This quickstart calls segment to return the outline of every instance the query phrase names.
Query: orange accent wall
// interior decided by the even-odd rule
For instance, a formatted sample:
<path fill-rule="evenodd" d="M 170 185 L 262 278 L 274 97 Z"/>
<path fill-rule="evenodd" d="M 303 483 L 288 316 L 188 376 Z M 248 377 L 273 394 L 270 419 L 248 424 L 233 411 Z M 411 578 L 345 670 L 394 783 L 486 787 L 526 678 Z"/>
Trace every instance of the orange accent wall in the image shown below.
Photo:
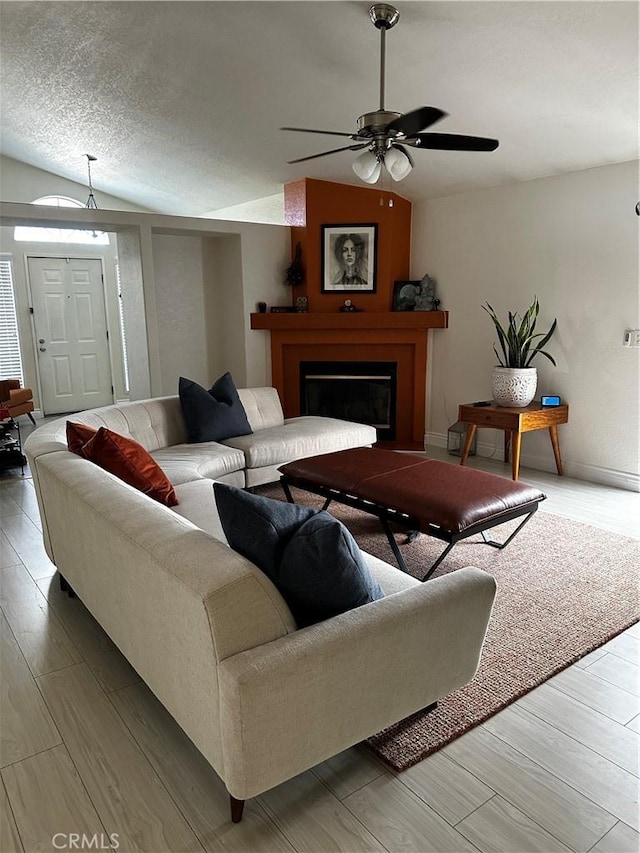
<path fill-rule="evenodd" d="M 368 312 L 390 312 L 394 281 L 408 279 L 410 263 L 411 202 L 393 193 L 374 188 L 347 185 L 307 178 L 285 184 L 285 213 L 287 222 L 291 227 L 291 258 L 294 253 L 297 242 L 301 243 L 305 280 L 303 285 L 292 288 L 292 304 L 298 296 L 307 296 L 309 312 L 328 312 L 337 311 L 346 298 L 350 298 L 356 307 Z M 325 294 L 321 292 L 322 247 L 322 225 L 365 224 L 377 223 L 376 293 L 335 293 Z"/>

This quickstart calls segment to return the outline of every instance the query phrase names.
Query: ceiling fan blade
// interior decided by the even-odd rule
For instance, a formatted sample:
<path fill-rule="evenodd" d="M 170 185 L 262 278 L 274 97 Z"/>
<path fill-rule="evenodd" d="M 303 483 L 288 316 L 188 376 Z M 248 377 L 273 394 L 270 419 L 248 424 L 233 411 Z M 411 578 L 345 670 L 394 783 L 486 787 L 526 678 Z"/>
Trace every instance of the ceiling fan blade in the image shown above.
<path fill-rule="evenodd" d="M 280 130 L 287 131 L 314 133 L 320 134 L 341 136 L 351 138 L 355 138 L 355 135 L 350 133 L 344 132 L 339 132 L 315 129 L 292 127 L 281 127 Z"/>
<path fill-rule="evenodd" d="M 403 133 L 407 136 L 414 136 L 420 131 L 432 125 L 447 115 L 444 111 L 434 107 L 424 106 L 402 115 L 388 124 L 386 129 Z"/>
<path fill-rule="evenodd" d="M 495 139 L 454 134 L 426 133 L 421 133 L 414 136 L 417 147 L 441 150 L 476 151 L 494 151 L 499 145 L 499 141 Z"/>
<path fill-rule="evenodd" d="M 352 145 L 330 150 L 313 155 L 296 159 L 291 161 L 287 161 L 288 164 L 292 164 L 302 162 L 347 150 L 353 150 L 351 151 L 359 150 L 368 146 L 368 142 L 356 145 Z"/>

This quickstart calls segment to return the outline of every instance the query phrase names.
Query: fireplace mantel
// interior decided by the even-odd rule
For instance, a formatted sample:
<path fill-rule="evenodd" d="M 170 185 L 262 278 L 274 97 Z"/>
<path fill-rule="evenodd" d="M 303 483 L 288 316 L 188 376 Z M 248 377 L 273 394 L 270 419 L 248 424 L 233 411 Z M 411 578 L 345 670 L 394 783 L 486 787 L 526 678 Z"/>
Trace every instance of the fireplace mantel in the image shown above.
<path fill-rule="evenodd" d="M 299 313 L 251 313 L 251 329 L 270 331 L 271 345 L 272 385 L 278 389 L 286 418 L 300 415 L 300 361 L 394 361 L 397 365 L 397 384 L 396 441 L 389 445 L 401 449 L 423 448 L 426 410 L 427 341 L 430 329 L 442 329 L 448 327 L 448 311 L 408 312 L 370 312 Z"/>
<path fill-rule="evenodd" d="M 293 330 L 316 330 L 327 329 L 344 330 L 367 329 L 417 329 L 448 328 L 448 311 L 378 312 L 362 312 L 304 313 L 251 313 L 251 328 L 255 329 L 280 331 Z"/>

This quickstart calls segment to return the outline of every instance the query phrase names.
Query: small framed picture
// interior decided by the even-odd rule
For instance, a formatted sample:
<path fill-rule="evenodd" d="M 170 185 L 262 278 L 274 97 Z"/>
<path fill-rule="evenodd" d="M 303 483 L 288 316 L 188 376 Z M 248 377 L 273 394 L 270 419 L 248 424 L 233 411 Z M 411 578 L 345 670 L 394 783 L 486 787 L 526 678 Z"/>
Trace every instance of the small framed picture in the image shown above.
<path fill-rule="evenodd" d="M 376 292 L 377 223 L 358 225 L 351 224 L 339 225 L 321 225 L 322 238 L 321 255 L 322 260 L 321 291 L 325 293 L 358 293 L 367 292 L 371 293 Z"/>
<path fill-rule="evenodd" d="M 416 299 L 420 292 L 420 280 L 409 280 L 407 281 L 395 281 L 393 286 L 392 311 L 413 311 L 416 307 Z"/>

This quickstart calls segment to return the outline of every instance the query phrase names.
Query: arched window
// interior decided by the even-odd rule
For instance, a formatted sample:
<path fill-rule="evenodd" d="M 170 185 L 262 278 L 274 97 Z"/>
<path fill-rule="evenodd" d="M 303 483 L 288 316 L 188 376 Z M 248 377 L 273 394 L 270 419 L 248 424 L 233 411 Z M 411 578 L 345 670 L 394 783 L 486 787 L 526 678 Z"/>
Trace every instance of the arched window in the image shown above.
<path fill-rule="evenodd" d="M 19 241 L 67 243 L 97 245 L 109 245 L 109 238 L 107 233 L 98 231 L 30 226 L 16 226 L 14 230 L 14 240 Z M 82 208 L 86 207 L 80 201 L 67 197 L 54 195 L 42 197 L 35 200 L 31 203 L 56 207 L 69 207 Z"/>

